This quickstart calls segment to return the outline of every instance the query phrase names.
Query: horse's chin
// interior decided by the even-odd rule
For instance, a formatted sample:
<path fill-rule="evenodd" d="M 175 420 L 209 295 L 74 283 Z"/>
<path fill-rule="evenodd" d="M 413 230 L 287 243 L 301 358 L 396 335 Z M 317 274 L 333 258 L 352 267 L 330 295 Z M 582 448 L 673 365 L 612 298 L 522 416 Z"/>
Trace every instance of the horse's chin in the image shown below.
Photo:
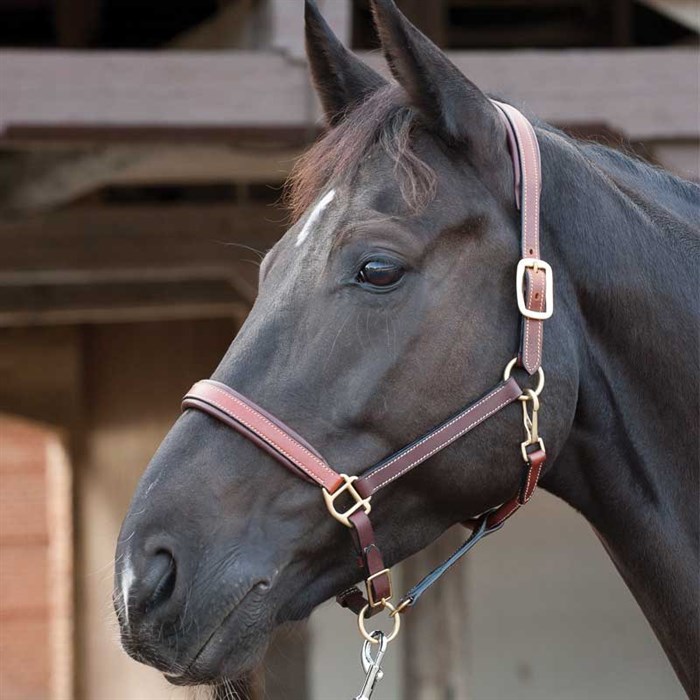
<path fill-rule="evenodd" d="M 229 625 L 225 622 L 217 632 L 206 642 L 193 661 L 184 672 L 178 674 L 164 673 L 166 680 L 173 685 L 184 686 L 235 684 L 245 683 L 247 678 L 261 663 L 268 646 L 270 633 L 265 630 L 256 631 L 255 635 L 242 639 L 235 625 Z"/>

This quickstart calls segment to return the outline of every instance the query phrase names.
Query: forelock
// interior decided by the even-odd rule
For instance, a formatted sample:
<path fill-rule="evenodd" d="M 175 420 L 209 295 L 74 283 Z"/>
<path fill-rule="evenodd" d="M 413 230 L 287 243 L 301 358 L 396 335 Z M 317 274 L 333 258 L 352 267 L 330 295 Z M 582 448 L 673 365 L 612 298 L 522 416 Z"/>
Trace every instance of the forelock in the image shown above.
<path fill-rule="evenodd" d="M 391 159 L 402 197 L 412 210 L 420 210 L 432 200 L 436 187 L 436 175 L 432 168 L 417 156 L 414 148 L 416 132 L 419 127 L 419 120 L 415 111 L 405 103 L 405 97 L 401 87 L 390 85 L 378 90 L 361 105 L 352 110 L 337 126 L 330 130 L 297 161 L 286 185 L 285 200 L 291 211 L 293 221 L 297 221 L 324 189 L 330 185 L 335 186 L 342 179 L 352 179 L 371 151 L 379 149 Z"/>

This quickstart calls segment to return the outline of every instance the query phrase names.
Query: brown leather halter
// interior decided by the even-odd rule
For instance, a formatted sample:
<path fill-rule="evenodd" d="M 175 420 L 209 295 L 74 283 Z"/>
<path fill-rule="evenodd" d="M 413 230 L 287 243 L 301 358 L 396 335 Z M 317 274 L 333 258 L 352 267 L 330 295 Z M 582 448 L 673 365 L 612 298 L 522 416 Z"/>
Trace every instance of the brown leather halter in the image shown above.
<path fill-rule="evenodd" d="M 533 127 L 521 113 L 510 105 L 494 102 L 506 127 L 510 152 L 514 164 L 516 203 L 521 212 L 522 249 L 516 272 L 516 294 L 523 325 L 519 353 L 507 366 L 502 381 L 482 397 L 413 442 L 357 476 L 337 473 L 312 446 L 290 428 L 247 398 L 223 384 L 210 380 L 198 381 L 183 398 L 183 409 L 198 409 L 226 424 L 253 442 L 296 475 L 321 487 L 327 507 L 334 518 L 352 530 L 361 559 L 367 595 L 354 586 L 337 597 L 338 602 L 359 615 L 360 628 L 367 640 L 377 643 L 364 629 L 364 619 L 386 608 L 390 609 L 398 632 L 398 613 L 414 605 L 423 592 L 484 536 L 496 530 L 530 498 L 538 482 L 546 457 L 544 444 L 538 433 L 539 396 L 544 384 L 544 374 L 541 368 L 543 321 L 552 315 L 553 282 L 551 267 L 539 258 L 539 209 L 541 178 L 539 148 Z M 522 401 L 526 440 L 520 445 L 524 464 L 521 488 L 511 499 L 468 523 L 473 533 L 458 550 L 405 595 L 395 607 L 390 602 L 393 594 L 390 570 L 384 566 L 369 516 L 374 494 L 431 457 L 516 400 Z M 538 374 L 538 387 L 523 391 L 510 373 L 515 364 L 531 375 Z M 338 499 L 344 494 L 352 499 L 352 505 L 345 511 L 338 510 Z"/>

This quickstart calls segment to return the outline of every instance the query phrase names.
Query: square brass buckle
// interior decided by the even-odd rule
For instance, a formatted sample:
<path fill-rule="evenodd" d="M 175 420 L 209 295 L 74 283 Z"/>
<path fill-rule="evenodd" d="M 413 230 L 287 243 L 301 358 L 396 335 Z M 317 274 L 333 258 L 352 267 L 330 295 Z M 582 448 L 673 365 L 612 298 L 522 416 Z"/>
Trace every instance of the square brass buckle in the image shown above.
<path fill-rule="evenodd" d="M 393 584 L 390 569 L 386 568 L 366 578 L 365 583 L 368 603 L 372 609 L 376 608 L 377 606 L 384 605 L 393 597 Z M 382 576 L 386 576 L 388 581 L 389 590 L 388 595 L 377 601 L 374 597 L 372 583 L 373 581 Z"/>
<path fill-rule="evenodd" d="M 551 266 L 542 260 L 534 258 L 523 258 L 518 263 L 516 271 L 516 292 L 518 307 L 520 312 L 524 317 L 535 320 L 545 320 L 551 317 L 553 312 L 553 275 Z M 545 275 L 545 311 L 536 311 L 528 308 L 524 297 L 524 281 L 526 269 L 531 269 L 535 271 L 541 270 Z"/>
<path fill-rule="evenodd" d="M 371 511 L 370 497 L 365 499 L 358 493 L 353 484 L 358 478 L 357 476 L 349 476 L 345 474 L 341 474 L 344 484 L 333 493 L 329 493 L 324 487 L 323 491 L 323 495 L 327 508 L 332 516 L 347 527 L 354 527 L 348 518 L 362 507 L 366 515 Z M 355 503 L 347 510 L 343 512 L 338 511 L 335 506 L 336 499 L 346 492 L 354 499 Z"/>

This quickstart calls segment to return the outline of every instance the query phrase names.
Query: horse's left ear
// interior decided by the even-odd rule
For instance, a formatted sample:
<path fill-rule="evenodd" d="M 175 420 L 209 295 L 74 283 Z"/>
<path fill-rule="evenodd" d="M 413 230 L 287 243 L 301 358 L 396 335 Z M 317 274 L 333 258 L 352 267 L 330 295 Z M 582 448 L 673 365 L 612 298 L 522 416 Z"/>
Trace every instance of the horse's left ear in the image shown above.
<path fill-rule="evenodd" d="M 491 153 L 495 144 L 501 144 L 505 134 L 497 110 L 482 91 L 464 76 L 439 48 L 415 27 L 398 9 L 392 0 L 371 0 L 375 23 L 386 59 L 393 75 L 408 94 L 410 100 L 432 127 L 438 130 L 448 141 L 468 143 L 476 146 L 482 142 Z"/>

